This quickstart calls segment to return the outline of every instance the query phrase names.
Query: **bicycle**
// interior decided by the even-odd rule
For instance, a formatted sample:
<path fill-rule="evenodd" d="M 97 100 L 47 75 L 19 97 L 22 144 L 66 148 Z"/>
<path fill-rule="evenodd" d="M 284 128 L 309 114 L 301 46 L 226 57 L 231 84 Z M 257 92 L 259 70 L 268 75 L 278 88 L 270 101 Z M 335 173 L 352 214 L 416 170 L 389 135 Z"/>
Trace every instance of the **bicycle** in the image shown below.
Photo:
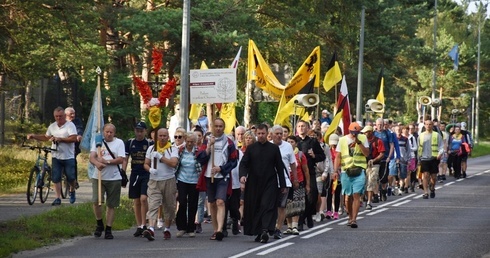
<path fill-rule="evenodd" d="M 47 155 L 53 151 L 58 151 L 49 147 L 34 146 L 30 145 L 25 145 L 23 142 L 22 147 L 28 148 L 32 150 L 37 150 L 38 155 L 34 167 L 31 169 L 28 182 L 26 195 L 29 205 L 33 205 L 39 193 L 41 203 L 45 203 L 49 195 L 51 183 L 51 173 L 52 169 L 48 163 Z M 44 152 L 44 155 L 41 155 L 41 152 Z"/>

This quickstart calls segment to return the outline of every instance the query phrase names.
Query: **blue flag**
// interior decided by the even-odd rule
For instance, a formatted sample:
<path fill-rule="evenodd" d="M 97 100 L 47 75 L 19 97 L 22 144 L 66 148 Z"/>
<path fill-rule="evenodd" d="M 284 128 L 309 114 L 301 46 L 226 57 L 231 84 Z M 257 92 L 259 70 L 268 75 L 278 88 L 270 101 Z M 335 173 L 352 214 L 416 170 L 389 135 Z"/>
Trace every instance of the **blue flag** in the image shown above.
<path fill-rule="evenodd" d="M 448 55 L 454 62 L 454 70 L 456 71 L 458 70 L 459 62 L 459 57 L 458 44 L 456 44 L 451 50 Z"/>
<path fill-rule="evenodd" d="M 104 124 L 104 120 L 103 113 L 100 86 L 97 86 L 95 93 L 94 92 L 93 102 L 90 113 L 80 146 L 82 149 L 90 151 L 91 146 L 95 146 L 95 140 L 97 136 L 101 134 L 102 128 Z M 89 178 L 92 178 L 96 169 L 91 163 L 89 163 L 88 172 Z"/>

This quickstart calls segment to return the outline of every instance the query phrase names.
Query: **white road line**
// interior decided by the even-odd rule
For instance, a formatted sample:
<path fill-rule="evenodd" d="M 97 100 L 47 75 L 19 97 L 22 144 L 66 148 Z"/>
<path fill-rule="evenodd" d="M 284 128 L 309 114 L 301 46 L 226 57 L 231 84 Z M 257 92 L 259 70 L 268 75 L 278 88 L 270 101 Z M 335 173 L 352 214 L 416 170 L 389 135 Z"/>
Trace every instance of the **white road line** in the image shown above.
<path fill-rule="evenodd" d="M 471 178 L 475 176 L 476 175 L 469 175 L 471 176 L 467 176 L 467 178 Z"/>
<path fill-rule="evenodd" d="M 287 242 L 289 243 L 285 243 L 269 249 L 265 251 L 258 253 L 256 254 L 259 255 L 264 255 L 268 254 L 277 250 L 294 244 L 293 242 Z"/>
<path fill-rule="evenodd" d="M 451 182 L 444 184 L 444 186 L 448 186 L 455 183 L 456 182 Z"/>
<path fill-rule="evenodd" d="M 328 231 L 332 229 L 333 228 L 326 228 L 321 230 L 320 230 L 314 233 L 309 234 L 306 236 L 300 237 L 303 239 L 308 239 L 315 236 L 323 233 Z"/>
<path fill-rule="evenodd" d="M 460 182 L 464 180 L 462 177 L 461 179 L 455 180 L 458 182 Z"/>
<path fill-rule="evenodd" d="M 437 190 L 438 190 L 442 188 L 444 186 L 439 186 L 434 189 Z"/>
<path fill-rule="evenodd" d="M 389 209 L 387 208 L 381 208 L 383 209 L 379 209 L 375 211 L 368 213 L 367 215 L 371 216 L 385 211 Z"/>
<path fill-rule="evenodd" d="M 412 199 L 419 199 L 423 197 L 423 194 L 421 194 L 416 196 Z"/>
<path fill-rule="evenodd" d="M 376 209 L 378 209 L 385 206 L 389 206 L 395 203 L 412 197 L 416 195 L 417 194 L 409 194 L 409 195 L 399 198 L 393 201 L 389 202 L 376 206 Z"/>
<path fill-rule="evenodd" d="M 239 253 L 233 256 L 230 256 L 230 258 L 236 258 L 245 256 L 249 254 L 257 251 L 263 249 L 268 248 L 279 243 L 284 242 L 288 240 L 297 237 L 295 236 L 289 236 L 279 240 L 254 248 L 241 253 Z"/>
<path fill-rule="evenodd" d="M 392 205 L 393 206 L 397 207 L 406 203 L 411 202 L 411 200 L 405 200 L 405 201 Z"/>

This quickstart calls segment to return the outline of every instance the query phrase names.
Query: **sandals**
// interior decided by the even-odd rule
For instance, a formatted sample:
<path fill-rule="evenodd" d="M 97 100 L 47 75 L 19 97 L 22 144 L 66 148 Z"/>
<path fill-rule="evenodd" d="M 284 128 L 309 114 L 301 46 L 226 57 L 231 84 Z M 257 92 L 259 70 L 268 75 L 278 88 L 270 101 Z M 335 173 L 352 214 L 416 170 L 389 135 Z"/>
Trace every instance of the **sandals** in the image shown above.
<path fill-rule="evenodd" d="M 213 234 L 210 238 L 210 240 L 216 240 L 216 232 L 214 233 Z"/>
<path fill-rule="evenodd" d="M 353 228 L 358 228 L 358 226 L 356 222 L 357 221 L 353 221 L 350 223 L 350 227 Z"/>

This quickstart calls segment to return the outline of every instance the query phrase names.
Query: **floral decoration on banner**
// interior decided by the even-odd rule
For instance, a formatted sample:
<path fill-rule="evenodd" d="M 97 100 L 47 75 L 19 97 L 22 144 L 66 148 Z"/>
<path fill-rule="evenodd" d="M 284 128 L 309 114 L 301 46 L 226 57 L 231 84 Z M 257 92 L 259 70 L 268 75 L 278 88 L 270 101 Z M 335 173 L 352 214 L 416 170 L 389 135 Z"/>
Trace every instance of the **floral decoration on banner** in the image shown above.
<path fill-rule="evenodd" d="M 155 48 L 153 48 L 152 53 L 152 62 L 154 74 L 157 75 L 159 74 L 163 65 L 163 52 Z"/>
<path fill-rule="evenodd" d="M 135 83 L 140 94 L 141 94 L 144 103 L 148 109 L 151 107 L 156 106 L 161 107 L 165 107 L 167 99 L 171 97 L 175 90 L 176 86 L 176 82 L 175 78 L 169 79 L 167 83 L 163 87 L 159 94 L 159 98 L 152 98 L 152 91 L 147 82 L 144 81 L 140 78 L 136 76 L 133 76 L 133 80 Z"/>

